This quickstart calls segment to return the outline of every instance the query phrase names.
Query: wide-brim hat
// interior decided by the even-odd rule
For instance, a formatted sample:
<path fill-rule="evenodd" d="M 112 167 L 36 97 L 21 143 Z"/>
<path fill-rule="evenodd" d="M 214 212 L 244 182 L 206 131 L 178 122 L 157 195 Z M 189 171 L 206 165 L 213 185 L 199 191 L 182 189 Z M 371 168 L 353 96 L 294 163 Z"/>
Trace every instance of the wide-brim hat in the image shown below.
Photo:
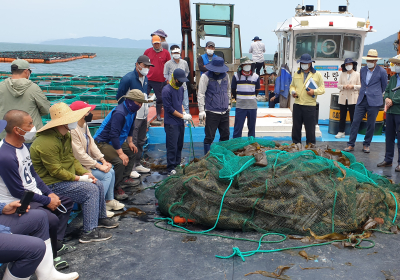
<path fill-rule="evenodd" d="M 240 59 L 240 65 L 252 64 L 255 63 L 255 62 L 251 60 L 246 56 L 241 58 Z"/>
<path fill-rule="evenodd" d="M 211 62 L 205 65 L 205 66 L 208 70 L 213 72 L 224 73 L 228 71 L 229 69 L 230 68 L 225 65 L 225 62 L 223 58 L 217 56 L 213 58 Z"/>
<path fill-rule="evenodd" d="M 389 59 L 388 61 L 392 63 L 400 63 L 400 55 L 398 55 L 394 57 Z"/>
<path fill-rule="evenodd" d="M 7 124 L 7 121 L 3 120 L 0 120 L 0 133 L 4 130 Z"/>
<path fill-rule="evenodd" d="M 353 65 L 353 69 L 359 64 L 351 58 L 346 58 L 344 62 L 341 66 L 342 72 L 347 72 L 347 68 L 346 70 L 345 66 L 347 63 L 352 63 Z"/>
<path fill-rule="evenodd" d="M 263 39 L 261 39 L 257 36 L 255 36 L 252 40 L 252 41 L 259 40 L 261 41 Z"/>
<path fill-rule="evenodd" d="M 150 100 L 147 100 L 144 95 L 143 92 L 138 89 L 135 89 L 131 90 L 125 95 L 121 97 L 118 101 L 123 98 L 128 99 L 139 102 L 140 103 L 150 103 L 154 101 Z"/>
<path fill-rule="evenodd" d="M 150 36 L 157 35 L 165 38 L 169 36 L 161 29 L 159 29 L 154 32 L 150 34 L 152 35 Z"/>
<path fill-rule="evenodd" d="M 311 56 L 312 55 L 310 55 L 306 53 L 306 54 L 301 55 L 300 59 L 296 61 L 298 62 L 296 63 L 304 63 L 306 64 L 311 63 L 315 63 L 314 59 L 313 61 Z"/>
<path fill-rule="evenodd" d="M 76 122 L 83 118 L 83 117 L 90 109 L 90 107 L 85 108 L 78 110 L 74 111 L 65 103 L 61 102 L 55 104 L 49 108 L 51 119 L 47 124 L 37 131 L 38 133 L 58 126 L 65 125 Z"/>
<path fill-rule="evenodd" d="M 366 57 L 362 57 L 362 59 L 369 60 L 378 60 L 382 59 L 378 57 L 378 53 L 377 50 L 373 49 L 370 49 L 368 52 L 367 56 Z"/>

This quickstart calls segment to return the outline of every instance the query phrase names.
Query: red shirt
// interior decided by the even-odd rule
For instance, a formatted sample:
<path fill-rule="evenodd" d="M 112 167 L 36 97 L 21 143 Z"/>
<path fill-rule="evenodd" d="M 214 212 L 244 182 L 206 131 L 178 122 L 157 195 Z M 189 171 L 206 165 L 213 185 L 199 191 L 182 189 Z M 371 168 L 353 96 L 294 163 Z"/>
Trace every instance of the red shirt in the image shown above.
<path fill-rule="evenodd" d="M 165 63 L 171 59 L 170 53 L 165 49 L 164 48 L 161 52 L 157 52 L 152 48 L 148 48 L 144 53 L 144 55 L 148 56 L 150 60 L 150 61 L 154 66 L 155 67 L 150 67 L 149 73 L 148 73 L 147 77 L 149 81 L 162 82 L 166 81 L 165 80 L 163 73 Z"/>

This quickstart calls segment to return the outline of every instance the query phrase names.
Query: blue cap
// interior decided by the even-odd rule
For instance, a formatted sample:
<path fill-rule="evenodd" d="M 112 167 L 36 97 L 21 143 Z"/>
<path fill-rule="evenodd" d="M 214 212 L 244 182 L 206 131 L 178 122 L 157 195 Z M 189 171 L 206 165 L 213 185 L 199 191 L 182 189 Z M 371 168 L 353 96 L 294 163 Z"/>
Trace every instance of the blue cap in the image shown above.
<path fill-rule="evenodd" d="M 306 53 L 302 55 L 301 56 L 299 60 L 297 60 L 297 63 L 303 63 L 307 64 L 310 63 L 315 62 L 309 54 Z"/>
<path fill-rule="evenodd" d="M 7 124 L 7 121 L 3 120 L 0 120 L 0 133 L 4 130 Z"/>
<path fill-rule="evenodd" d="M 224 59 L 218 56 L 217 56 L 213 58 L 211 62 L 205 65 L 205 66 L 208 70 L 213 72 L 224 73 L 228 71 L 229 69 L 225 64 L 225 63 Z"/>
<path fill-rule="evenodd" d="M 190 80 L 188 80 L 184 71 L 185 70 L 183 70 L 179 68 L 178 68 L 174 70 L 173 74 L 174 78 L 183 83 L 183 82 L 187 82 Z"/>
<path fill-rule="evenodd" d="M 252 40 L 252 41 L 259 40 L 261 41 L 262 39 L 259 38 L 259 36 L 255 36 Z"/>

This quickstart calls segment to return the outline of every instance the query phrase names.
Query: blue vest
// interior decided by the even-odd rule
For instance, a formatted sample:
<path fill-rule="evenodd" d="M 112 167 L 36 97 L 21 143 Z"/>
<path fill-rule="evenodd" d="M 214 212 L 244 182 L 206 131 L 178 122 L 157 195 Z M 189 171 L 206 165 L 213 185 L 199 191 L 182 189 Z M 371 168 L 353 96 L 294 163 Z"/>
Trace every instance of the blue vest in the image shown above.
<path fill-rule="evenodd" d="M 223 112 L 227 111 L 229 106 L 228 87 L 228 81 L 229 77 L 226 73 L 226 76 L 221 80 L 221 84 L 217 83 L 219 82 L 209 77 L 209 80 L 206 92 L 205 93 L 205 109 L 208 111 Z"/>
<path fill-rule="evenodd" d="M 204 54 L 200 56 L 202 57 L 204 66 L 208 64 L 209 64 L 210 61 L 209 60 L 207 53 Z M 217 57 L 215 56 L 217 55 L 213 54 L 212 58 Z M 201 72 L 201 75 L 204 73 L 206 72 Z"/>

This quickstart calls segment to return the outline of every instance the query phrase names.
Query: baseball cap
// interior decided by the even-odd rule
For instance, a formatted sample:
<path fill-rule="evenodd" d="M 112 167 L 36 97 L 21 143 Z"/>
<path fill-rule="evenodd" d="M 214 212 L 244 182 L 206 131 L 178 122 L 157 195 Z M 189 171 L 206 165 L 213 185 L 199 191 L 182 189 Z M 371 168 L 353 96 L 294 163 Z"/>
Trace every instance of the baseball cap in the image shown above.
<path fill-rule="evenodd" d="M 137 62 L 138 63 L 143 63 L 148 66 L 152 66 L 154 67 L 153 63 L 152 65 L 149 58 L 149 57 L 145 55 L 142 55 L 138 57 Z"/>
<path fill-rule="evenodd" d="M 75 111 L 86 108 L 90 108 L 90 111 L 94 110 L 96 106 L 97 105 L 91 105 L 83 101 L 76 101 L 72 103 L 69 107 L 70 107 L 72 111 Z"/>
<path fill-rule="evenodd" d="M 209 41 L 206 43 L 206 47 L 211 46 L 215 47 L 215 43 L 211 41 Z"/>
<path fill-rule="evenodd" d="M 23 59 L 15 59 L 11 64 L 11 68 L 14 70 L 20 70 L 33 69 L 30 66 L 29 62 Z"/>
<path fill-rule="evenodd" d="M 185 70 L 183 70 L 179 68 L 178 68 L 174 70 L 173 75 L 174 78 L 183 83 L 183 82 L 187 82 L 190 80 L 188 80 L 184 71 Z"/>
<path fill-rule="evenodd" d="M 158 35 L 154 35 L 153 37 L 152 35 L 152 44 L 157 43 L 161 43 L 161 40 L 159 36 Z"/>

